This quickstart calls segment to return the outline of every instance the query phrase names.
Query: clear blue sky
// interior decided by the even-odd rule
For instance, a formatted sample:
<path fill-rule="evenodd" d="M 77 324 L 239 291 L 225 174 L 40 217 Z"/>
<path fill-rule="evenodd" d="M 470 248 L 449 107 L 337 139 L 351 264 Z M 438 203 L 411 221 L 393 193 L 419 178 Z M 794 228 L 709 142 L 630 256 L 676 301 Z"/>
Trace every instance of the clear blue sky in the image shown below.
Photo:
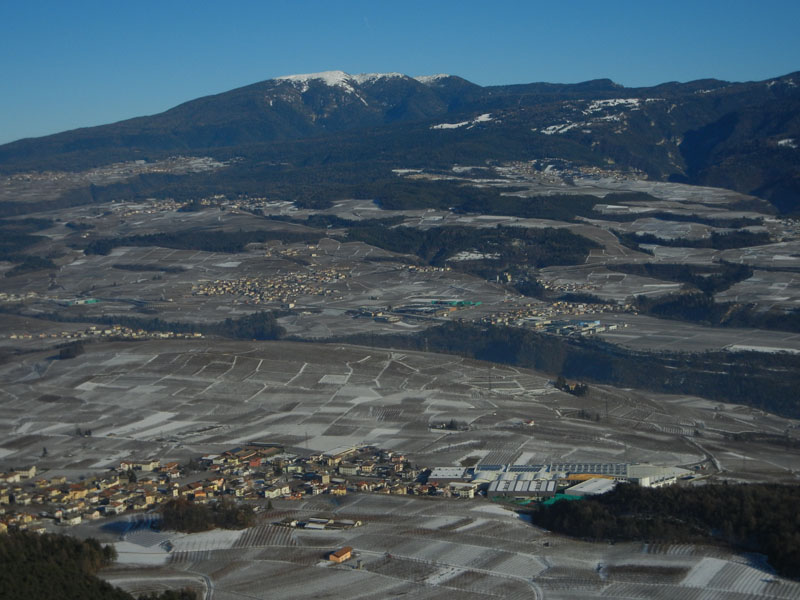
<path fill-rule="evenodd" d="M 766 79 L 800 69 L 800 0 L 588 1 L 413 1 L 280 0 L 255 2 L 115 0 L 87 1 L 0 0 L 0 143 L 159 112 L 187 100 L 282 75 L 340 69 L 351 73 L 396 71 L 412 75 L 454 73 L 481 85 L 544 81 L 572 83 L 606 76 L 623 85 L 637 86 L 710 77 L 737 81 Z"/>

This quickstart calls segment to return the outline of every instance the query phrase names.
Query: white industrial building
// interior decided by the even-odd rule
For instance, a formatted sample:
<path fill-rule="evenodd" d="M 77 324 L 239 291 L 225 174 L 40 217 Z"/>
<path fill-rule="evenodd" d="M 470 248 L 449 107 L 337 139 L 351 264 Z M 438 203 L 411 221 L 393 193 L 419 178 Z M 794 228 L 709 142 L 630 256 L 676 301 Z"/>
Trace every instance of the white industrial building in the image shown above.
<path fill-rule="evenodd" d="M 467 469 L 464 467 L 434 467 L 428 477 L 428 483 L 446 484 L 452 481 L 465 481 L 471 479 L 471 477 L 467 475 Z"/>
<path fill-rule="evenodd" d="M 619 482 L 629 482 L 644 487 L 659 487 L 675 483 L 679 478 L 692 472 L 676 467 L 665 467 L 647 464 L 574 462 L 531 465 L 501 464 L 479 464 L 473 470 L 462 467 L 435 467 L 427 478 L 429 482 L 444 486 L 454 482 L 470 481 L 482 490 L 486 490 L 488 496 L 507 497 L 545 498 L 554 495 L 557 488 L 571 485 L 571 477 L 576 475 L 595 476 L 567 489 L 566 493 L 577 496 L 599 494 L 609 491 Z"/>
<path fill-rule="evenodd" d="M 556 481 L 550 480 L 535 479 L 518 473 L 518 476 L 500 478 L 490 483 L 487 492 L 488 497 L 520 498 L 541 499 L 552 497 L 556 494 L 557 486 Z"/>
<path fill-rule="evenodd" d="M 604 478 L 591 478 L 580 483 L 565 490 L 565 494 L 578 497 L 597 495 L 605 493 L 614 489 L 617 484 L 616 480 Z"/>

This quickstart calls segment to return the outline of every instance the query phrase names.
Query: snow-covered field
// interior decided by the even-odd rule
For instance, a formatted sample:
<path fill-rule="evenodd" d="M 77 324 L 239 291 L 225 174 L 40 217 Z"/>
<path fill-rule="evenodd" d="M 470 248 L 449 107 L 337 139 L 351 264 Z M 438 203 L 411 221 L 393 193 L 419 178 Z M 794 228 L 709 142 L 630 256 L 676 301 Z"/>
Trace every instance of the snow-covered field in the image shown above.
<path fill-rule="evenodd" d="M 388 597 L 405 594 L 421 598 L 463 597 L 472 600 L 484 598 L 586 599 L 603 597 L 640 599 L 751 600 L 766 598 L 790 599 L 800 597 L 800 583 L 780 579 L 754 557 L 738 555 L 726 549 L 693 545 L 593 544 L 574 541 L 536 529 L 507 508 L 484 501 L 453 502 L 403 497 L 349 495 L 332 504 L 316 498 L 301 502 L 275 501 L 276 511 L 271 518 L 307 518 L 323 514 L 362 521 L 364 525 L 348 530 L 311 532 L 267 525 L 244 531 L 215 531 L 192 535 L 135 531 L 116 544 L 124 569 L 111 570 L 107 578 L 131 591 L 151 589 L 156 581 L 177 587 L 189 583 L 197 590 L 215 598 L 297 599 L 327 597 Z M 354 548 L 355 558 L 336 566 L 325 559 L 328 552 L 346 545 Z"/>

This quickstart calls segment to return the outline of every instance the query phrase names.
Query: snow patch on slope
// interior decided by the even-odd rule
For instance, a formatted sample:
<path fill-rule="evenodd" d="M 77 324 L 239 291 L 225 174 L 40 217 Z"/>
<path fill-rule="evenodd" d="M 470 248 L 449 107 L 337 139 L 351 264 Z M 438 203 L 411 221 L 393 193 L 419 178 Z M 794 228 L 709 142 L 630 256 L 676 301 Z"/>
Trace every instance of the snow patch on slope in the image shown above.
<path fill-rule="evenodd" d="M 431 126 L 430 129 L 455 129 L 465 127 L 469 129 L 480 123 L 492 121 L 494 120 L 489 113 L 485 113 L 471 120 L 457 123 L 444 123 Z"/>
<path fill-rule="evenodd" d="M 563 123 L 565 124 L 552 125 L 541 129 L 540 132 L 546 135 L 561 134 L 565 133 L 570 130 L 579 127 L 583 127 L 589 123 Z"/>
<path fill-rule="evenodd" d="M 366 83 L 371 83 L 383 79 L 404 78 L 407 76 L 401 73 L 392 72 L 390 73 L 364 73 L 353 75 L 352 74 L 351 79 L 360 85 Z"/>
<path fill-rule="evenodd" d="M 424 76 L 420 76 L 413 78 L 419 82 L 428 85 L 438 82 L 439 80 L 451 77 L 451 75 L 447 74 L 436 74 L 434 75 Z"/>
<path fill-rule="evenodd" d="M 495 260 L 500 258 L 500 253 L 483 253 L 476 250 L 466 250 L 458 253 L 448 259 L 450 261 L 461 261 L 484 260 Z"/>
<path fill-rule="evenodd" d="M 591 101 L 587 108 L 582 112 L 585 114 L 589 114 L 609 108 L 621 106 L 632 109 L 638 109 L 641 100 L 637 98 L 618 98 L 616 99 L 604 99 Z"/>
<path fill-rule="evenodd" d="M 788 138 L 777 141 L 777 146 L 786 147 L 797 149 L 798 145 L 795 139 L 791 138 Z"/>
<path fill-rule="evenodd" d="M 785 79 L 774 79 L 766 82 L 765 86 L 769 89 L 776 85 L 781 84 L 785 85 L 792 88 L 798 87 L 798 85 L 793 78 L 789 78 Z"/>
<path fill-rule="evenodd" d="M 389 73 L 364 73 L 352 75 L 339 70 L 335 70 L 316 73 L 291 75 L 278 77 L 274 79 L 281 81 L 288 81 L 299 87 L 307 87 L 310 81 L 320 81 L 329 86 L 334 87 L 342 87 L 348 89 L 352 89 L 353 84 L 360 85 L 366 83 L 371 83 L 382 79 L 405 78 L 405 74 L 393 72 Z"/>
<path fill-rule="evenodd" d="M 363 81 L 373 81 L 381 77 L 403 76 L 399 74 L 364 74 L 352 76 L 342 71 L 328 71 L 316 73 L 285 76 L 276 78 L 276 80 L 289 82 L 300 91 L 301 95 L 309 90 L 311 81 L 320 81 L 328 86 L 342 89 L 347 93 L 353 95 L 366 106 L 369 106 L 365 99 L 361 96 L 353 85 L 361 83 L 358 78 L 363 78 Z"/>
<path fill-rule="evenodd" d="M 309 83 L 316 80 L 321 81 L 325 84 L 332 87 L 342 87 L 349 91 L 354 91 L 351 82 L 352 79 L 350 75 L 342 71 L 326 71 L 324 72 L 305 74 L 301 74 L 278 77 L 275 80 L 284 81 L 289 81 L 297 87 L 302 89 L 303 92 L 308 90 Z"/>
<path fill-rule="evenodd" d="M 563 134 L 574 129 L 580 128 L 584 133 L 591 133 L 591 127 L 599 124 L 613 122 L 620 122 L 624 128 L 626 124 L 624 113 L 639 110 L 644 103 L 663 101 L 663 98 L 649 98 L 645 99 L 633 98 L 614 98 L 589 101 L 585 108 L 580 113 L 591 117 L 587 120 L 574 122 L 568 119 L 563 123 L 547 126 L 540 129 L 540 133 L 547 135 Z M 575 108 L 570 104 L 564 104 L 569 108 Z M 623 129 L 617 129 L 614 133 L 620 133 Z M 536 128 L 531 130 L 535 132 Z"/>

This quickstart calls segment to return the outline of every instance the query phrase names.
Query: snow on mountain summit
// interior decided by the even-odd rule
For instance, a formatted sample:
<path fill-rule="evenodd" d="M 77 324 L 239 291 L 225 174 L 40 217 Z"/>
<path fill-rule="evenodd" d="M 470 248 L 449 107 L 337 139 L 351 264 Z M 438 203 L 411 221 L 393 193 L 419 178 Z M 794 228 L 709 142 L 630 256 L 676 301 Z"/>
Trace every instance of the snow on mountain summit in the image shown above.
<path fill-rule="evenodd" d="M 327 85 L 333 87 L 340 87 L 344 88 L 348 91 L 353 92 L 352 82 L 352 76 L 342 71 L 336 70 L 306 74 L 301 74 L 277 77 L 276 80 L 290 82 L 301 89 L 302 92 L 308 91 L 310 81 L 320 80 Z"/>
<path fill-rule="evenodd" d="M 383 79 L 404 78 L 408 76 L 400 73 L 393 72 L 389 73 L 363 73 L 351 76 L 351 78 L 359 84 L 370 83 Z"/>
<path fill-rule="evenodd" d="M 395 72 L 383 73 L 364 73 L 352 75 L 340 70 L 334 70 L 315 73 L 290 75 L 275 78 L 275 80 L 291 82 L 303 92 L 307 91 L 311 81 L 319 81 L 331 87 L 340 87 L 353 92 L 353 85 L 362 85 L 366 83 L 374 83 L 381 80 L 403 78 L 412 79 L 404 74 Z M 429 84 L 450 76 L 446 74 L 435 75 L 412 78 L 421 83 Z"/>
<path fill-rule="evenodd" d="M 303 93 L 308 91 L 311 81 L 319 81 L 330 87 L 337 87 L 342 88 L 349 93 L 357 94 L 354 86 L 372 83 L 385 79 L 408 78 L 404 74 L 392 72 L 393 73 L 364 73 L 352 75 L 339 70 L 321 72 L 306 74 L 300 74 L 277 77 L 275 81 L 286 81 L 291 83 Z"/>
<path fill-rule="evenodd" d="M 424 76 L 420 76 L 413 78 L 417 81 L 423 84 L 427 85 L 435 83 L 442 79 L 452 77 L 448 74 L 436 74 L 434 75 Z"/>

